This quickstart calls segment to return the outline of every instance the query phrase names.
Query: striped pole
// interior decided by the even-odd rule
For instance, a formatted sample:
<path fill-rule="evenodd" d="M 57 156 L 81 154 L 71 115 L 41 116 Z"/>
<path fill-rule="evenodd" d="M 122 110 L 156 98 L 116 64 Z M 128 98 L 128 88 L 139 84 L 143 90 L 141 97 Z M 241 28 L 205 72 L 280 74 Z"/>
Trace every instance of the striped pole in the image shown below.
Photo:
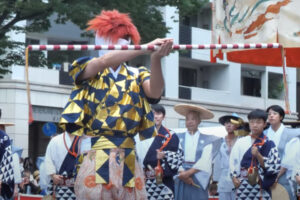
<path fill-rule="evenodd" d="M 28 75 L 28 68 L 29 66 L 28 61 L 28 57 L 29 51 L 44 51 L 42 50 L 49 51 L 80 51 L 103 50 L 156 50 L 160 47 L 156 45 L 71 45 L 56 44 L 52 45 L 28 45 L 26 49 L 25 57 L 26 61 L 25 68 L 25 74 L 26 80 L 28 101 L 29 107 L 29 124 L 33 121 L 31 101 L 30 98 L 30 87 Z M 233 50 L 238 49 L 242 50 L 249 49 L 269 49 L 276 48 L 283 49 L 282 45 L 278 43 L 252 43 L 248 44 L 179 44 L 173 45 L 172 50 L 199 50 L 226 49 Z M 287 89 L 287 84 L 285 80 L 284 82 L 286 90 L 286 107 L 289 113 L 290 112 Z M 284 75 L 285 77 L 285 72 Z"/>
<path fill-rule="evenodd" d="M 31 51 L 39 51 L 43 50 L 50 51 L 74 51 L 97 50 L 156 50 L 160 47 L 156 45 L 66 45 L 56 44 L 54 45 L 29 45 L 28 48 Z M 173 45 L 173 50 L 185 50 L 208 49 L 258 49 L 277 48 L 281 48 L 282 46 L 281 44 L 277 43 L 264 43 L 256 44 L 252 43 L 250 44 L 195 44 L 181 44 Z"/>

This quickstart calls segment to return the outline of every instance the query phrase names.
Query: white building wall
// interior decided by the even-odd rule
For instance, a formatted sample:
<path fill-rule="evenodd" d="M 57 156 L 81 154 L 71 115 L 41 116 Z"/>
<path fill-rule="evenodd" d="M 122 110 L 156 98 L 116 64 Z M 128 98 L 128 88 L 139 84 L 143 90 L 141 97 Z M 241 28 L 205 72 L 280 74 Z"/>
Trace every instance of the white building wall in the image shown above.
<path fill-rule="evenodd" d="M 162 62 L 164 79 L 165 79 L 165 96 L 167 96 L 171 98 L 178 98 L 178 94 L 179 78 L 178 73 L 179 75 L 179 56 L 178 51 L 172 52 L 169 56 L 164 58 Z M 179 42 L 179 23 L 178 10 L 174 7 L 167 6 L 162 8 L 162 11 L 165 21 L 167 27 L 170 27 L 169 33 L 165 34 L 167 38 L 173 38 L 174 42 L 174 44 L 178 44 Z"/>
<path fill-rule="evenodd" d="M 2 117 L 4 121 L 15 123 L 15 126 L 10 126 L 6 128 L 6 131 L 13 140 L 16 146 L 23 148 L 23 152 L 22 156 L 28 156 L 28 140 L 29 136 L 28 111 L 28 102 L 27 95 L 24 72 L 24 67 L 17 66 L 13 66 L 11 77 L 7 79 L 0 80 L 0 106 L 2 110 Z M 71 90 L 71 86 L 65 86 L 59 85 L 59 75 L 57 70 L 52 70 L 40 68 L 33 68 L 29 67 L 29 76 L 31 91 L 31 100 L 32 106 L 39 106 L 59 108 L 63 108 L 67 102 Z"/>

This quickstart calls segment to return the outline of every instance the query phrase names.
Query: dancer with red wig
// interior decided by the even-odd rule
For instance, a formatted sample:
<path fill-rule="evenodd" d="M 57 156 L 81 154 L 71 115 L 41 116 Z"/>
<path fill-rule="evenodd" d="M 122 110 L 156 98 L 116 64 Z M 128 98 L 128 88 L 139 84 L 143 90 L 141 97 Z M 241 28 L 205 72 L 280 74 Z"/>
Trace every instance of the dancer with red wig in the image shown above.
<path fill-rule="evenodd" d="M 87 150 L 80 158 L 81 163 L 78 172 L 75 184 L 75 191 L 77 199 L 147 199 L 143 174 L 141 169 L 136 160 L 134 148 L 135 148 L 133 137 L 138 133 L 141 140 L 153 137 L 156 133 L 153 117 L 149 103 L 157 103 L 161 96 L 164 84 L 161 66 L 161 59 L 172 51 L 173 39 L 157 39 L 147 44 L 160 46 L 157 51 L 138 50 L 107 51 L 99 50 L 99 58 L 83 57 L 73 62 L 69 72 L 73 79 L 74 86 L 68 102 L 64 109 L 60 122 L 61 127 L 70 133 L 80 136 L 85 135 L 81 145 L 81 151 Z M 137 45 L 140 40 L 140 35 L 128 15 L 114 10 L 104 11 L 89 22 L 87 30 L 93 30 L 96 34 L 96 44 L 103 45 L 117 44 L 122 45 L 128 45 L 131 41 Z M 138 56 L 151 54 L 151 72 L 145 67 L 134 68 L 127 66 L 125 62 Z"/>

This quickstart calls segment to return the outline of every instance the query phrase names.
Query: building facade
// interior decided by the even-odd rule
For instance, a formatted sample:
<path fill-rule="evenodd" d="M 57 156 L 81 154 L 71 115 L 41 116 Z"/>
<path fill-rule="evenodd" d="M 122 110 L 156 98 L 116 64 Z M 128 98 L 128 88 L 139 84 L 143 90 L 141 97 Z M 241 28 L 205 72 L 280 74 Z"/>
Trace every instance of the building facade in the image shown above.
<path fill-rule="evenodd" d="M 161 102 L 166 108 L 167 113 L 164 125 L 170 128 L 181 128 L 185 126 L 184 118 L 180 116 L 173 110 L 173 106 L 179 103 L 190 103 L 203 106 L 211 110 L 215 115 L 214 119 L 201 123 L 202 126 L 218 126 L 218 118 L 222 115 L 234 112 L 238 113 L 245 120 L 248 113 L 253 109 L 258 108 L 265 109 L 269 106 L 275 104 L 285 107 L 284 98 L 284 91 L 282 81 L 282 67 L 257 66 L 235 63 L 230 63 L 225 60 L 210 64 L 210 50 L 192 50 L 190 51 L 175 51 L 163 60 L 163 71 L 165 79 L 165 90 Z M 31 91 L 31 102 L 33 106 L 33 114 L 34 120 L 33 124 L 28 124 L 28 107 L 24 66 L 12 66 L 11 73 L 6 75 L 4 79 L 0 79 L 0 106 L 2 110 L 2 118 L 7 121 L 14 122 L 15 126 L 7 127 L 7 132 L 14 141 L 14 145 L 24 148 L 23 155 L 32 157 L 43 156 L 50 137 L 43 134 L 42 127 L 47 122 L 58 123 L 61 111 L 67 102 L 72 87 L 67 72 L 69 63 L 77 57 L 85 55 L 96 55 L 96 52 L 44 52 L 48 58 L 53 60 L 53 69 L 29 67 L 29 76 Z M 180 21 L 175 8 L 167 6 L 161 8 L 166 24 L 170 29 L 166 37 L 174 38 L 174 44 L 211 44 L 210 17 L 210 8 L 204 9 L 196 15 Z M 17 40 L 32 44 L 94 44 L 93 39 L 80 37 L 82 31 L 70 22 L 65 25 L 53 24 L 52 28 L 45 33 L 10 34 Z M 297 96 L 299 99 L 299 72 L 294 68 L 287 68 L 289 97 L 292 114 L 287 116 L 288 121 L 297 119 Z M 141 56 L 128 64 L 133 66 L 142 65 L 149 66 L 149 58 Z"/>

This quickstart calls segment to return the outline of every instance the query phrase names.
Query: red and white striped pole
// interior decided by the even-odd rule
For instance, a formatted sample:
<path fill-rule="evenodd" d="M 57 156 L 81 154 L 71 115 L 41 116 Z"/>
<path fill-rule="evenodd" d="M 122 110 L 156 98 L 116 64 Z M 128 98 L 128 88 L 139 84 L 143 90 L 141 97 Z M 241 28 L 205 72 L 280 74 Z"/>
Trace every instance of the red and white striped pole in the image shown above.
<path fill-rule="evenodd" d="M 159 48 L 159 46 L 155 45 L 67 45 L 58 44 L 54 45 L 29 45 L 28 48 L 31 51 L 39 51 L 43 50 L 50 51 L 74 51 L 97 50 L 155 50 Z M 173 50 L 185 50 L 208 49 L 258 49 L 277 48 L 281 48 L 282 46 L 281 44 L 277 43 L 262 43 L 256 44 L 253 43 L 249 44 L 183 44 L 173 45 Z"/>
<path fill-rule="evenodd" d="M 71 45 L 56 44 L 52 45 L 28 45 L 26 49 L 25 56 L 25 68 L 26 68 L 25 72 L 28 98 L 29 110 L 29 123 L 33 122 L 32 110 L 30 96 L 30 88 L 28 76 L 28 57 L 29 51 L 44 51 L 42 50 L 51 51 L 73 51 L 108 50 L 156 50 L 160 47 L 156 45 Z M 173 45 L 173 50 L 195 50 L 200 49 L 198 50 L 227 49 L 238 49 L 242 50 L 249 49 L 269 49 L 276 48 L 283 49 L 282 45 L 278 43 L 252 43 L 248 44 L 181 44 Z M 288 99 L 286 99 L 286 106 L 289 112 L 289 104 Z M 288 97 L 287 88 L 286 90 L 286 98 Z M 285 86 L 287 84 L 285 81 Z"/>

